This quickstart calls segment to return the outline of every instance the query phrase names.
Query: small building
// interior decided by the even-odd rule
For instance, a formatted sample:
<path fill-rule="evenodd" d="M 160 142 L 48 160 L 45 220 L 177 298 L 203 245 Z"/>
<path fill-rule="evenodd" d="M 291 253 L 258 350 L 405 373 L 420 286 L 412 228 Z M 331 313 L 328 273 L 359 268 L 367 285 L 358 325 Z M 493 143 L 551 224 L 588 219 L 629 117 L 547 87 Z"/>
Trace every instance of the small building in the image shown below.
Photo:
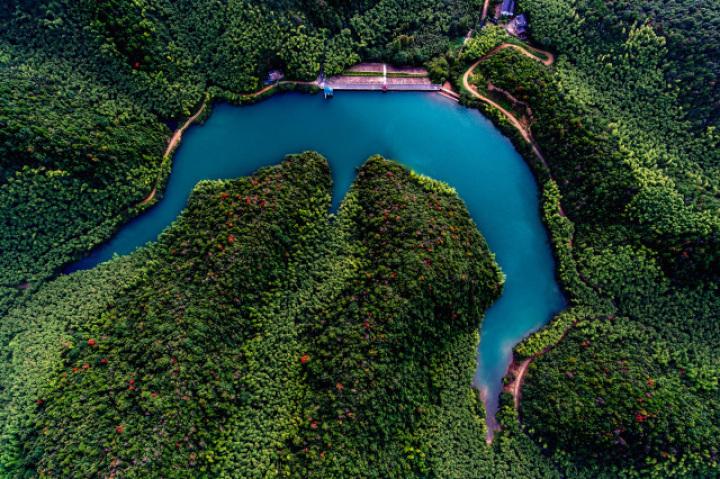
<path fill-rule="evenodd" d="M 284 78 L 284 73 L 280 70 L 271 70 L 264 81 L 264 84 L 268 85 L 271 84 L 278 82 Z"/>
<path fill-rule="evenodd" d="M 510 17 L 514 16 L 516 7 L 516 0 L 503 0 L 500 10 L 500 15 L 503 17 Z"/>
<path fill-rule="evenodd" d="M 527 16 L 523 13 L 514 18 L 507 26 L 508 33 L 519 38 L 523 39 L 527 38 L 528 34 L 528 23 Z"/>

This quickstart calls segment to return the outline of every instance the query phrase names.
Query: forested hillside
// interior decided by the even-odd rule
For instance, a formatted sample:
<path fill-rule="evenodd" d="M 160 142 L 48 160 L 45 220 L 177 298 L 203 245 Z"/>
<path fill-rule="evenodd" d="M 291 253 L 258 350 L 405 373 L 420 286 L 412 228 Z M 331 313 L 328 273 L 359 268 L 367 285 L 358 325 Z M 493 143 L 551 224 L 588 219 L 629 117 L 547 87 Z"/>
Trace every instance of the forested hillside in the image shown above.
<path fill-rule="evenodd" d="M 258 90 L 268 70 L 280 67 L 291 80 L 312 80 L 322 71 L 333 75 L 361 59 L 387 59 L 399 63 L 422 62 L 447 49 L 450 38 L 463 34 L 478 19 L 474 0 L 423 1 L 375 0 L 352 2 L 279 1 L 256 3 L 247 1 L 93 0 L 10 1 L 0 4 L 0 225 L 0 285 L 9 291 L 26 282 L 37 283 L 111 234 L 118 224 L 137 212 L 135 206 L 150 192 L 161 171 L 163 140 L 170 136 L 169 121 L 192 114 L 205 97 L 238 99 L 237 94 Z"/>
<path fill-rule="evenodd" d="M 554 47 L 578 61 L 586 61 L 604 55 L 601 65 L 611 66 L 617 63 L 608 53 L 624 54 L 616 48 L 622 45 L 633 28 L 645 24 L 649 25 L 656 34 L 662 37 L 662 43 L 668 48 L 661 70 L 667 83 L 680 92 L 680 103 L 696 127 L 701 130 L 710 125 L 720 127 L 720 13 L 720 3 L 710 0 L 621 0 L 617 1 L 569 0 L 525 0 L 520 6 L 528 11 L 533 22 L 533 36 L 537 41 Z M 631 60 L 635 66 L 639 59 L 630 56 L 624 59 Z"/>
<path fill-rule="evenodd" d="M 0 472 L 5 478 L 39 474 L 44 477 L 88 477 L 107 474 L 128 477 L 358 477 L 388 478 L 430 473 L 460 478 L 486 467 L 492 452 L 484 446 L 484 417 L 477 395 L 470 387 L 481 314 L 500 293 L 500 276 L 485 243 L 457 195 L 445 185 L 412 174 L 379 156 L 366 162 L 334 222 L 329 222 L 330 178 L 327 162 L 315 153 L 288 157 L 281 165 L 264 169 L 249 179 L 200 183 L 193 194 L 187 210 L 156 244 L 91 271 L 64 277 L 48 284 L 34 299 L 3 318 L 2 336 L 15 335 L 13 342 L 3 342 L 0 406 Z"/>
<path fill-rule="evenodd" d="M 59 269 L 108 238 L 119 225 L 148 206 L 141 201 L 167 177 L 169 163 L 162 155 L 173 128 L 206 101 L 242 101 L 242 93 L 256 91 L 269 70 L 282 69 L 289 80 L 312 80 L 320 73 L 334 74 L 362 59 L 428 65 L 432 76 L 456 83 L 471 64 L 510 38 L 489 24 L 460 49 L 458 39 L 477 26 L 483 2 L 476 0 L 267 0 L 11 0 L 0 3 L 0 477 L 390 477 L 466 478 L 483 477 L 720 477 L 720 112 L 720 2 L 709 0 L 518 0 L 530 21 L 530 42 L 557 55 L 551 67 L 508 48 L 483 60 L 470 82 L 521 117 L 547 162 L 547 169 L 494 109 L 483 110 L 512 137 L 535 170 L 543 193 L 542 206 L 558 262 L 558 274 L 571 307 L 516 349 L 516 359 L 532 358 L 516 412 L 507 396 L 498 418 L 504 429 L 486 446 L 482 406 L 469 387 L 481 313 L 499 293 L 499 276 L 485 245 L 461 203 L 448 188 L 375 157 L 365 165 L 337 217 L 327 218 L 330 187 L 326 162 L 313 153 L 296 156 L 249 179 L 199 184 L 184 215 L 156 244 L 90 271 L 54 278 Z M 466 94 L 467 105 L 485 108 Z"/>
<path fill-rule="evenodd" d="M 535 356 L 524 384 L 520 415 L 526 429 L 567 477 L 714 477 L 718 475 L 720 407 L 720 290 L 720 141 L 715 127 L 717 112 L 696 105 L 713 106 L 717 74 L 717 30 L 697 31 L 720 18 L 712 2 L 684 2 L 663 7 L 647 2 L 583 2 L 528 0 L 521 3 L 531 19 L 533 39 L 558 54 L 551 68 L 513 49 L 500 50 L 478 65 L 471 80 L 476 87 L 509 107 L 529 125 L 550 170 L 538 164 L 537 171 L 545 189 L 545 212 L 560 263 L 560 274 L 573 306 L 550 327 L 517 348 L 518 357 Z M 487 28 L 454 60 L 458 70 L 509 38 L 493 28 Z M 688 81 L 675 82 L 680 70 L 689 75 Z"/>

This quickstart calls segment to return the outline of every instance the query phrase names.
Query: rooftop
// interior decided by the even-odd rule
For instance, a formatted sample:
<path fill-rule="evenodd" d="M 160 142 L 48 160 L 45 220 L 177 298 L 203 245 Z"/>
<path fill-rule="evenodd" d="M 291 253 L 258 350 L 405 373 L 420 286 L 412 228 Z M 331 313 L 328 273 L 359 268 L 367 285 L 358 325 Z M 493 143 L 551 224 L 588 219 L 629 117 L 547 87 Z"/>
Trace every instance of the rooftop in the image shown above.
<path fill-rule="evenodd" d="M 515 0 L 503 0 L 501 8 L 501 15 L 506 16 L 510 16 L 514 15 L 516 4 Z"/>

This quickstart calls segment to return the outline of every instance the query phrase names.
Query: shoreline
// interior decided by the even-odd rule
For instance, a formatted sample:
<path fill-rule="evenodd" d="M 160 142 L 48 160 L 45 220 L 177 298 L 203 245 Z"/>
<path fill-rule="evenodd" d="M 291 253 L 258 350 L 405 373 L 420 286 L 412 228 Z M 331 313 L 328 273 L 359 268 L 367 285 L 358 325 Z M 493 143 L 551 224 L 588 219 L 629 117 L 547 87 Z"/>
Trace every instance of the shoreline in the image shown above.
<path fill-rule="evenodd" d="M 554 58 L 553 54 L 532 47 L 528 48 L 548 56 L 546 60 L 532 54 L 519 45 L 504 43 L 476 61 L 465 72 L 462 78 L 462 86 L 474 96 L 497 110 L 510 121 L 513 128 L 531 148 L 530 150 L 549 173 L 549 168 L 528 127 L 524 126 L 513 114 L 492 100 L 482 95 L 470 84 L 468 80 L 474 69 L 482 62 L 503 49 L 512 48 L 520 51 L 525 55 L 547 65 L 552 65 Z M 190 117 L 173 133 L 164 152 L 162 163 L 168 165 L 172 170 L 172 156 L 181 143 L 183 134 L 200 116 L 215 99 L 208 96 L 206 91 L 206 97 L 197 111 Z M 267 97 L 273 96 L 282 86 L 307 86 L 320 88 L 320 81 L 288 81 L 277 82 L 250 93 L 238 95 L 240 102 L 227 101 L 231 104 L 242 105 L 268 93 Z M 488 415 L 487 402 L 487 389 L 474 386 L 484 406 L 486 417 L 487 430 L 486 443 L 492 444 L 494 432 L 501 429 L 494 416 L 491 421 Z M 528 358 L 521 363 L 519 379 L 512 382 L 513 388 L 511 392 L 514 399 L 514 406 L 517 411 L 520 405 L 521 391 L 526 371 L 533 358 Z M 452 88 L 452 84 L 448 82 L 437 89 L 423 92 L 429 93 L 434 92 L 442 97 L 459 103 L 462 96 Z M 156 197 L 162 181 L 168 179 L 161 176 L 165 168 L 161 167 L 156 184 L 147 196 L 134 207 L 140 207 L 150 205 Z M 508 365 L 504 378 L 514 372 L 515 361 L 513 357 Z M 501 132 L 501 128 L 492 117 L 488 117 Z M 552 238 L 551 232 L 545 223 L 548 236 Z M 356 91 L 377 91 L 369 89 L 359 89 Z M 566 215 L 560 206 L 561 217 Z M 555 258 L 555 269 L 557 274 L 557 258 Z M 522 151 L 517 152 L 524 158 Z M 540 189 L 540 180 L 536 177 Z M 502 386 L 501 391 L 508 391 Z M 551 322 L 552 317 L 544 327 Z M 465 108 L 477 109 L 469 106 Z M 527 165 L 534 170 L 531 164 Z"/>
<path fill-rule="evenodd" d="M 460 86 L 474 98 L 483 102 L 486 106 L 499 112 L 508 122 L 512 130 L 518 133 L 520 137 L 509 137 L 514 144 L 521 139 L 530 149 L 518 148 L 518 152 L 528 165 L 535 176 L 538 187 L 542 189 L 542 171 L 549 181 L 555 182 L 548 164 L 533 136 L 529 125 L 525 126 L 515 115 L 490 98 L 483 95 L 468 81 L 476 67 L 502 50 L 509 48 L 515 49 L 525 56 L 539 62 L 548 67 L 555 63 L 555 56 L 551 53 L 529 45 L 523 46 L 506 42 L 494 48 L 476 61 L 465 71 L 460 80 Z M 513 346 L 511 360 L 503 377 L 503 381 L 510 380 L 503 386 L 502 391 L 510 393 L 513 398 L 513 407 L 518 414 L 521 403 L 522 389 L 527 371 L 533 360 L 557 346 L 575 325 L 570 325 L 563 333 L 557 343 L 533 356 L 521 360 L 518 364 L 515 354 L 515 348 L 528 338 L 550 326 L 560 312 L 539 329 L 530 333 L 517 344 Z M 555 272 L 558 284 L 563 288 L 563 294 L 567 293 L 563 279 L 559 275 L 559 267 L 561 259 L 555 246 L 551 247 L 555 261 Z M 495 417 L 486 419 L 488 437 L 486 439 L 488 443 L 492 443 L 495 431 L 501 428 Z M 541 218 L 553 245 L 554 234 L 544 213 Z M 557 212 L 561 217 L 566 218 L 566 214 L 559 201 L 557 207 Z M 504 131 L 503 125 L 499 124 L 497 118 L 488 117 L 498 129 Z M 533 166 L 532 162 L 527 158 L 526 154 L 534 156 L 539 162 L 539 166 Z M 486 396 L 481 394 L 486 412 L 488 411 Z M 544 59 L 530 52 L 542 55 Z M 574 238 L 570 238 L 571 245 Z M 540 205 L 542 210 L 542 198 Z"/>

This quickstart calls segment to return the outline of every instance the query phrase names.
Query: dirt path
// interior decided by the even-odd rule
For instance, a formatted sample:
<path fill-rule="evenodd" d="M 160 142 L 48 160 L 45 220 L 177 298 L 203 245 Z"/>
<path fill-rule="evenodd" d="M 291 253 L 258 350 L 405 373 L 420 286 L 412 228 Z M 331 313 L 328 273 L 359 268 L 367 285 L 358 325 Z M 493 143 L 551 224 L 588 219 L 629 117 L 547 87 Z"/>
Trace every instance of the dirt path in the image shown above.
<path fill-rule="evenodd" d="M 514 378 L 512 382 L 506 386 L 505 390 L 512 395 L 515 410 L 519 410 L 521 399 L 522 385 L 529 366 L 533 359 L 534 358 L 529 358 L 522 361 L 519 365 L 511 364 L 509 372 L 513 373 Z"/>
<path fill-rule="evenodd" d="M 196 113 L 187 119 L 185 123 L 173 134 L 163 155 L 163 159 L 169 156 L 177 146 L 181 140 L 182 136 L 184 132 L 197 118 L 206 108 L 206 102 L 205 100 Z"/>
<path fill-rule="evenodd" d="M 533 47 L 529 45 L 523 46 L 518 45 L 509 43 L 505 43 L 496 49 L 498 51 L 508 48 L 512 48 L 518 51 L 522 54 L 530 58 L 540 62 L 547 66 L 553 65 L 555 61 L 555 57 L 552 53 Z M 541 56 L 545 56 L 547 58 L 542 60 Z"/>
<path fill-rule="evenodd" d="M 528 45 L 523 46 L 511 43 L 503 43 L 493 49 L 478 61 L 483 61 L 491 57 L 501 51 L 509 48 L 517 50 L 520 53 L 525 56 L 541 63 L 547 66 L 553 65 L 555 61 L 555 56 L 550 52 Z M 547 57 L 544 60 L 541 56 Z"/>
<path fill-rule="evenodd" d="M 486 96 L 479 93 L 475 86 L 469 83 L 469 78 L 476 67 L 488 57 L 484 57 L 477 61 L 467 70 L 463 76 L 463 86 L 475 97 L 490 105 L 500 111 L 507 119 L 520 133 L 528 143 L 532 143 L 532 137 L 528 129 L 519 121 L 515 115 L 493 100 Z"/>
<path fill-rule="evenodd" d="M 468 81 L 470 77 L 479 64 L 505 49 L 510 48 L 517 50 L 526 56 L 542 63 L 547 66 L 553 65 L 555 58 L 551 53 L 532 47 L 527 47 L 529 51 L 521 46 L 509 43 L 505 43 L 490 51 L 490 52 L 476 61 L 465 73 L 462 80 L 464 88 L 468 90 L 473 96 L 492 106 L 502 113 L 511 124 L 519 131 L 523 138 L 531 147 L 532 151 L 545 167 L 549 168 L 547 163 L 543 155 L 533 137 L 530 128 L 522 123 L 514 114 L 490 98 L 478 92 L 477 88 Z M 530 51 L 547 56 L 547 58 L 543 59 Z"/>
<path fill-rule="evenodd" d="M 261 95 L 275 88 L 279 83 L 280 82 L 268 85 L 257 91 L 247 95 L 251 97 L 256 97 Z"/>
<path fill-rule="evenodd" d="M 475 86 L 470 83 L 469 79 L 477 66 L 481 63 L 504 49 L 511 48 L 532 59 L 549 66 L 556 62 L 553 54 L 530 46 L 524 47 L 514 44 L 504 43 L 476 61 L 464 74 L 462 80 L 462 86 L 473 96 L 497 109 L 519 132 L 523 138 L 531 147 L 533 153 L 549 172 L 549 167 L 542 153 L 533 136 L 529 126 L 525 125 L 510 111 L 490 98 L 480 93 Z M 503 389 L 512 395 L 515 410 L 519 410 L 521 403 L 522 388 L 527 371 L 534 357 L 523 360 L 520 364 L 512 362 L 507 373 L 512 374 L 513 380 Z M 559 214 L 565 217 L 565 212 L 560 205 Z M 492 442 L 492 435 L 489 431 L 487 440 Z M 544 55 L 544 59 L 536 54 Z"/>
<path fill-rule="evenodd" d="M 490 1 L 491 0 L 485 0 L 484 3 L 483 9 L 482 11 L 481 22 L 485 20 L 487 17 Z"/>
<path fill-rule="evenodd" d="M 146 198 L 142 200 L 142 201 L 138 203 L 138 206 L 142 206 L 147 204 L 154 199 L 155 196 L 157 192 L 157 187 L 153 187 L 153 188 Z"/>
<path fill-rule="evenodd" d="M 195 114 L 188 118 L 182 126 L 175 131 L 168 144 L 163 154 L 163 162 L 167 160 L 179 143 L 185 130 L 191 125 L 206 108 L 206 101 L 203 101 L 203 103 Z M 151 202 L 155 197 L 157 193 L 157 185 L 155 185 L 151 191 L 142 201 L 137 204 L 137 206 L 142 206 Z"/>
<path fill-rule="evenodd" d="M 472 37 L 473 30 L 471 28 L 466 35 L 463 40 L 463 45 L 467 44 L 470 40 Z"/>
<path fill-rule="evenodd" d="M 177 146 L 182 139 L 182 135 L 189 126 L 202 114 L 206 107 L 207 102 L 205 100 L 197 112 L 189 118 L 186 121 L 172 136 L 163 156 L 164 158 L 169 156 Z M 288 84 L 301 85 L 313 85 L 317 86 L 317 81 L 281 81 L 266 86 L 252 93 L 243 96 L 252 97 L 256 97 L 264 94 L 280 85 Z"/>

